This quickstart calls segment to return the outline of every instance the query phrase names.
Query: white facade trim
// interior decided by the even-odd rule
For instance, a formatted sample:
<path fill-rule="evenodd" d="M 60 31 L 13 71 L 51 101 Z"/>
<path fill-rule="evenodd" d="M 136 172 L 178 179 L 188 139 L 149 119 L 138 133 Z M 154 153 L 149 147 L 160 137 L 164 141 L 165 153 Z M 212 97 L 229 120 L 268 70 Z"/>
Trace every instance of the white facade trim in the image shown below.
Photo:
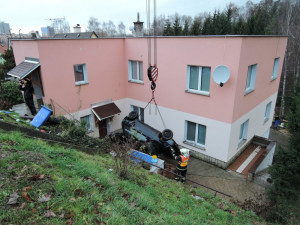
<path fill-rule="evenodd" d="M 265 109 L 267 104 L 272 101 L 275 104 L 271 104 L 270 117 L 273 117 L 277 93 L 266 99 L 250 111 L 231 124 L 195 115 L 164 107 L 158 106 L 167 128 L 172 130 L 174 135 L 173 138 L 179 145 L 192 150 L 224 162 L 229 162 L 239 151 L 254 135 L 265 136 L 268 132 L 272 123 L 271 119 L 266 122 L 264 122 Z M 121 123 L 123 118 L 129 114 L 130 110 L 130 105 L 134 105 L 143 109 L 148 103 L 129 98 L 125 98 L 114 102 L 122 112 L 118 115 L 116 115 L 108 121 L 111 132 L 121 129 Z M 206 133 L 205 148 L 202 148 L 188 144 L 185 140 L 185 130 L 186 122 L 184 121 L 189 121 L 206 126 Z M 161 131 L 165 129 L 159 114 L 154 104 L 150 104 L 144 111 L 144 122 Z M 240 146 L 238 146 L 239 142 L 240 125 L 249 119 L 249 124 L 247 134 L 247 140 Z M 73 114 L 74 116 L 79 118 L 83 116 L 91 113 L 91 109 L 86 109 Z M 94 133 L 92 136 L 98 137 L 99 132 L 97 127 L 94 126 Z"/>

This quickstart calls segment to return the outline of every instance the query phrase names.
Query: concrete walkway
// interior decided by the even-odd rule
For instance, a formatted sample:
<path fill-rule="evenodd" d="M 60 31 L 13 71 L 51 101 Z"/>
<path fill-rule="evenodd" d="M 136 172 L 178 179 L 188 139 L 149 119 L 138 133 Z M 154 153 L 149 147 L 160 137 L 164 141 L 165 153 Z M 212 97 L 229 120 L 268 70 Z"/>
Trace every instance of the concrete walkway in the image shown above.
<path fill-rule="evenodd" d="M 12 109 L 15 112 L 19 113 L 20 116 L 24 116 L 26 114 L 31 116 L 32 115 L 29 109 L 26 104 L 27 103 L 21 103 L 23 104 L 18 104 L 13 106 Z M 35 105 L 35 106 L 38 112 L 38 107 L 36 106 L 38 106 L 36 101 L 34 101 Z"/>
<path fill-rule="evenodd" d="M 225 170 L 203 161 L 195 158 L 191 158 L 189 164 L 187 174 L 187 178 L 201 184 L 217 190 L 232 196 L 234 200 L 244 201 L 250 198 L 256 198 L 261 194 L 265 193 L 266 189 L 272 184 L 267 183 L 266 179 L 270 177 L 268 173 L 262 173 L 255 176 L 253 181 L 248 180 L 244 178 L 244 176 L 239 174 L 235 172 Z M 287 147 L 288 143 L 288 139 L 289 135 L 285 132 L 280 131 L 271 129 L 270 135 L 270 139 L 276 140 L 278 146 Z M 214 192 L 188 181 L 186 183 L 192 186 L 197 187 L 215 194 Z M 223 198 L 228 198 L 221 194 L 216 195 Z"/>
<path fill-rule="evenodd" d="M 250 198 L 254 198 L 256 196 L 265 192 L 265 186 L 258 183 L 254 181 L 250 181 L 244 178 L 243 176 L 233 172 L 230 172 L 203 161 L 195 158 L 191 158 L 188 168 L 187 175 L 187 179 L 192 180 L 196 182 L 227 194 L 232 196 L 234 200 L 243 201 Z M 186 183 L 192 186 L 202 188 L 202 187 L 198 185 L 188 181 Z M 219 197 L 228 199 L 228 197 L 217 193 L 216 195 Z M 214 194 L 216 193 L 205 188 L 202 190 L 208 191 Z"/>

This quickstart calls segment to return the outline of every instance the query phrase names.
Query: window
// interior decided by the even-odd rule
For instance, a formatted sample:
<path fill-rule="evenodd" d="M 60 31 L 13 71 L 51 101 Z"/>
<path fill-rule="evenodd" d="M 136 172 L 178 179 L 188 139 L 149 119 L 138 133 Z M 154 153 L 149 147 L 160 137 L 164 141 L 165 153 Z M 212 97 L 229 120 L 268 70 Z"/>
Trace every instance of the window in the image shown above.
<path fill-rule="evenodd" d="M 205 146 L 206 132 L 206 126 L 198 124 L 188 121 L 186 121 L 185 140 L 187 142 L 190 144 L 197 145 L 201 147 L 203 147 Z"/>
<path fill-rule="evenodd" d="M 80 117 L 80 121 L 82 125 L 83 124 L 89 132 L 90 130 L 91 132 L 92 128 L 91 115 L 87 115 L 87 116 Z"/>
<path fill-rule="evenodd" d="M 143 122 L 144 122 L 144 109 L 133 105 L 131 105 L 130 108 L 131 111 L 133 111 L 137 112 L 139 116 L 139 120 Z"/>
<path fill-rule="evenodd" d="M 245 94 L 247 94 L 251 92 L 255 89 L 255 84 L 257 68 L 257 64 L 249 66 L 248 67 L 248 73 L 247 77 L 246 86 Z"/>
<path fill-rule="evenodd" d="M 264 122 L 268 121 L 270 116 L 271 102 L 267 104 L 266 107 L 264 119 Z"/>
<path fill-rule="evenodd" d="M 279 63 L 280 58 L 275 58 L 274 61 L 273 70 L 271 79 L 273 80 L 277 78 L 278 71 Z"/>
<path fill-rule="evenodd" d="M 239 139 L 239 143 L 238 147 L 239 147 L 243 144 L 244 144 L 247 138 L 248 127 L 249 121 L 248 119 L 247 121 L 242 124 L 241 123 L 240 130 Z"/>
<path fill-rule="evenodd" d="M 128 62 L 129 76 L 129 80 L 135 82 L 139 83 L 143 83 L 143 62 L 139 61 L 133 61 L 129 60 Z"/>
<path fill-rule="evenodd" d="M 76 85 L 84 84 L 88 83 L 87 76 L 86 65 L 84 64 L 77 64 L 79 65 L 74 65 L 75 82 Z"/>
<path fill-rule="evenodd" d="M 188 66 L 187 69 L 187 91 L 189 92 L 203 94 L 209 95 L 210 84 L 211 68 L 209 67 L 192 66 Z"/>

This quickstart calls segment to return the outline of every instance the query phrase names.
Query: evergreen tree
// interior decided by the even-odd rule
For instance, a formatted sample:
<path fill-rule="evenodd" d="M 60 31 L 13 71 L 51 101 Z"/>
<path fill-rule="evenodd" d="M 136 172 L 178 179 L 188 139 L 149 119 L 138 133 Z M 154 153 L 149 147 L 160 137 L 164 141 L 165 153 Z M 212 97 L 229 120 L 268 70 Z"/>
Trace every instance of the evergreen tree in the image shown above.
<path fill-rule="evenodd" d="M 247 24 L 245 23 L 244 19 L 240 16 L 238 20 L 238 21 L 233 24 L 233 34 L 240 35 L 247 34 L 246 29 Z"/>
<path fill-rule="evenodd" d="M 200 19 L 195 17 L 192 24 L 190 31 L 190 34 L 193 35 L 200 35 L 201 33 L 201 23 Z"/>
<path fill-rule="evenodd" d="M 173 26 L 174 35 L 177 36 L 183 35 L 182 34 L 182 26 L 180 24 L 179 20 L 179 16 L 176 16 L 175 19 Z"/>
<path fill-rule="evenodd" d="M 186 19 L 184 23 L 184 27 L 182 33 L 184 36 L 185 36 L 189 35 L 189 31 L 190 33 L 189 28 L 189 21 L 187 20 Z"/>
<path fill-rule="evenodd" d="M 232 34 L 233 30 L 232 25 L 232 21 L 233 11 L 231 7 L 229 7 L 226 12 L 226 34 Z"/>
<path fill-rule="evenodd" d="M 296 205 L 299 199 L 300 195 L 300 127 L 300 87 L 299 84 L 293 96 L 287 98 L 286 102 L 289 110 L 288 117 L 288 129 L 291 135 L 288 149 L 280 149 L 275 156 L 274 162 L 270 169 L 271 177 L 273 181 L 273 185 L 274 189 L 272 190 L 270 195 L 271 199 L 275 201 L 276 205 L 275 210 L 276 215 L 276 219 L 280 219 L 283 223 L 289 221 L 298 208 Z"/>
<path fill-rule="evenodd" d="M 0 86 L 6 75 L 8 71 L 9 71 L 16 66 L 14 57 L 12 48 L 10 48 L 6 50 L 2 57 L 5 61 L 3 64 L 0 64 Z"/>
<path fill-rule="evenodd" d="M 204 35 L 211 35 L 213 34 L 212 19 L 210 15 L 205 19 L 203 26 L 202 33 Z"/>
<path fill-rule="evenodd" d="M 172 29 L 171 24 L 168 18 L 166 21 L 166 24 L 163 32 L 163 36 L 173 36 L 174 34 L 173 27 Z"/>
<path fill-rule="evenodd" d="M 227 15 L 226 17 L 225 13 L 220 13 L 220 11 L 215 11 L 214 14 L 212 21 L 213 21 L 213 26 L 214 30 L 213 34 L 216 35 L 223 35 L 227 34 Z"/>

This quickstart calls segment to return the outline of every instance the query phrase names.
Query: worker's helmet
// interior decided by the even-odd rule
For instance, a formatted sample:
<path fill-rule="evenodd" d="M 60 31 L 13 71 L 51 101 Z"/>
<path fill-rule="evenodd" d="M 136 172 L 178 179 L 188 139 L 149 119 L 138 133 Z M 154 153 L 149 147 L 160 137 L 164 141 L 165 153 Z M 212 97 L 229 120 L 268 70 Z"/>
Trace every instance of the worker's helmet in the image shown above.
<path fill-rule="evenodd" d="M 181 148 L 183 149 L 180 149 L 181 154 L 185 157 L 188 157 L 189 155 L 189 150 L 185 148 Z"/>

